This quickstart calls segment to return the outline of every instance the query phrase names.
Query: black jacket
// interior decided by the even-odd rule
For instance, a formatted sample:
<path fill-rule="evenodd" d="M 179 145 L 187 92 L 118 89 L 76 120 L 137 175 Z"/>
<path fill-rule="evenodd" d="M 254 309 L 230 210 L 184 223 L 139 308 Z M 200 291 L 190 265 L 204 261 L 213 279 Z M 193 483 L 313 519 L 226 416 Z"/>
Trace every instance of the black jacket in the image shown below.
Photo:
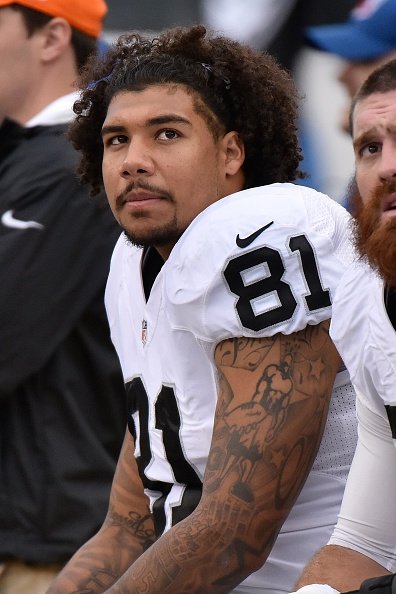
<path fill-rule="evenodd" d="M 0 559 L 15 558 L 29 562 L 52 562 L 65 560 L 100 527 L 106 512 L 109 490 L 125 428 L 124 387 L 118 360 L 110 340 L 103 300 L 111 253 L 120 231 L 103 197 L 99 201 L 89 198 L 87 189 L 79 184 L 75 171 L 78 156 L 65 137 L 66 125 L 49 126 L 24 129 L 7 120 L 0 129 L 0 451 Z"/>

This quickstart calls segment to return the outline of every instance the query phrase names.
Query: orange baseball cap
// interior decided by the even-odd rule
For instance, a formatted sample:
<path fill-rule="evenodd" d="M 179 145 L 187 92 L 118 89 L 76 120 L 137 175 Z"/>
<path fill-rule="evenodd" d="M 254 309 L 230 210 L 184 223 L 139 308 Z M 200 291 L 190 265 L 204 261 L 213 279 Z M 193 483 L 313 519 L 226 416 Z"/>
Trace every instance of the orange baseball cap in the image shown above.
<path fill-rule="evenodd" d="M 68 21 L 71 26 L 90 36 L 98 38 L 102 30 L 104 16 L 107 14 L 107 6 L 104 0 L 7 0 L 0 0 L 0 7 L 17 4 L 33 9 L 53 17 L 61 17 Z"/>

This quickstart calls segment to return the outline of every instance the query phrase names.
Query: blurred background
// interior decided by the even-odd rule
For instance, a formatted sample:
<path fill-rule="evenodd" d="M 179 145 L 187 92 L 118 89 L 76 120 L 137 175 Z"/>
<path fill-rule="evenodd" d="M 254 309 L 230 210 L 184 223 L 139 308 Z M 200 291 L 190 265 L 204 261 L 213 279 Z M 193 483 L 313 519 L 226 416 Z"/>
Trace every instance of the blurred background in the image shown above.
<path fill-rule="evenodd" d="M 336 56 L 310 48 L 304 41 L 304 31 L 307 26 L 343 22 L 357 0 L 260 0 L 107 0 L 109 10 L 105 23 L 104 37 L 109 43 L 123 32 L 134 29 L 153 35 L 161 29 L 177 25 L 189 25 L 202 22 L 210 28 L 272 53 L 293 75 L 303 97 L 301 108 L 300 133 L 305 159 L 303 166 L 310 176 L 304 183 L 328 194 L 339 202 L 343 202 L 346 187 L 353 172 L 353 154 L 349 136 L 340 129 L 341 115 L 349 100 L 343 87 L 337 80 L 342 61 Z"/>

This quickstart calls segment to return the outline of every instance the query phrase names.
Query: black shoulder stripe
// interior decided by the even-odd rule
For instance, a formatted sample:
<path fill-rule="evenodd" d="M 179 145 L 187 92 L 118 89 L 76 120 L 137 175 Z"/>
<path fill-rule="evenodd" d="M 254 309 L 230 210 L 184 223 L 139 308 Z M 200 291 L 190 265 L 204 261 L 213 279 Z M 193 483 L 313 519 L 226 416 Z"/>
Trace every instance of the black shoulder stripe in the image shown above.
<path fill-rule="evenodd" d="M 396 594 L 396 579 L 395 581 L 396 574 L 388 574 L 386 575 L 368 579 L 362 582 L 359 590 L 355 590 L 342 593 L 343 594 Z"/>
<path fill-rule="evenodd" d="M 396 579 L 395 581 L 396 574 L 391 574 L 365 580 L 361 585 L 358 594 L 396 594 Z"/>
<path fill-rule="evenodd" d="M 385 407 L 390 425 L 393 439 L 396 439 L 396 406 L 385 405 Z"/>

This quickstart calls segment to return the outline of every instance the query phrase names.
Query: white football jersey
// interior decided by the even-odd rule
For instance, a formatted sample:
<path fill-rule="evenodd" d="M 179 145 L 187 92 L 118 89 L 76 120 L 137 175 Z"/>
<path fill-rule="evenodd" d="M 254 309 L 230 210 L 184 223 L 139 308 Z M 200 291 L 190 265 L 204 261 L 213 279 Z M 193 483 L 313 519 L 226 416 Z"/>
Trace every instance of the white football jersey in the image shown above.
<path fill-rule="evenodd" d="M 349 216 L 343 208 L 329 198 L 308 188 L 291 184 L 274 184 L 240 192 L 219 200 L 197 216 L 177 243 L 156 277 L 147 301 L 143 287 L 142 250 L 132 247 L 122 235 L 114 251 L 106 294 L 106 303 L 113 340 L 120 358 L 128 393 L 129 426 L 135 440 L 135 453 L 159 534 L 190 513 L 198 503 L 211 440 L 217 393 L 217 378 L 213 355 L 216 344 L 229 337 L 241 336 L 254 337 L 270 336 L 280 332 L 288 334 L 330 318 L 332 298 L 341 275 L 353 256 L 349 238 Z M 356 442 L 354 396 L 347 376 L 344 371 L 337 378 L 324 437 L 312 470 L 296 504 L 284 525 L 270 557 L 262 570 L 250 576 L 234 592 L 289 592 L 303 567 L 315 550 L 327 541 L 335 523 L 347 474 Z"/>
<path fill-rule="evenodd" d="M 358 261 L 347 270 L 337 290 L 333 307 L 333 316 L 330 333 L 349 371 L 352 382 L 355 386 L 364 405 L 390 420 L 395 416 L 396 398 L 396 333 L 387 314 L 384 299 L 384 283 L 377 274 L 367 265 Z"/>
<path fill-rule="evenodd" d="M 359 438 L 337 524 L 329 543 L 351 548 L 371 558 L 391 572 L 396 572 L 396 508 L 395 503 L 396 481 L 396 428 L 396 333 L 386 310 L 384 298 L 384 283 L 374 271 L 362 262 L 356 262 L 348 269 L 340 283 L 335 296 L 330 333 L 349 371 L 356 390 L 359 427 Z"/>

